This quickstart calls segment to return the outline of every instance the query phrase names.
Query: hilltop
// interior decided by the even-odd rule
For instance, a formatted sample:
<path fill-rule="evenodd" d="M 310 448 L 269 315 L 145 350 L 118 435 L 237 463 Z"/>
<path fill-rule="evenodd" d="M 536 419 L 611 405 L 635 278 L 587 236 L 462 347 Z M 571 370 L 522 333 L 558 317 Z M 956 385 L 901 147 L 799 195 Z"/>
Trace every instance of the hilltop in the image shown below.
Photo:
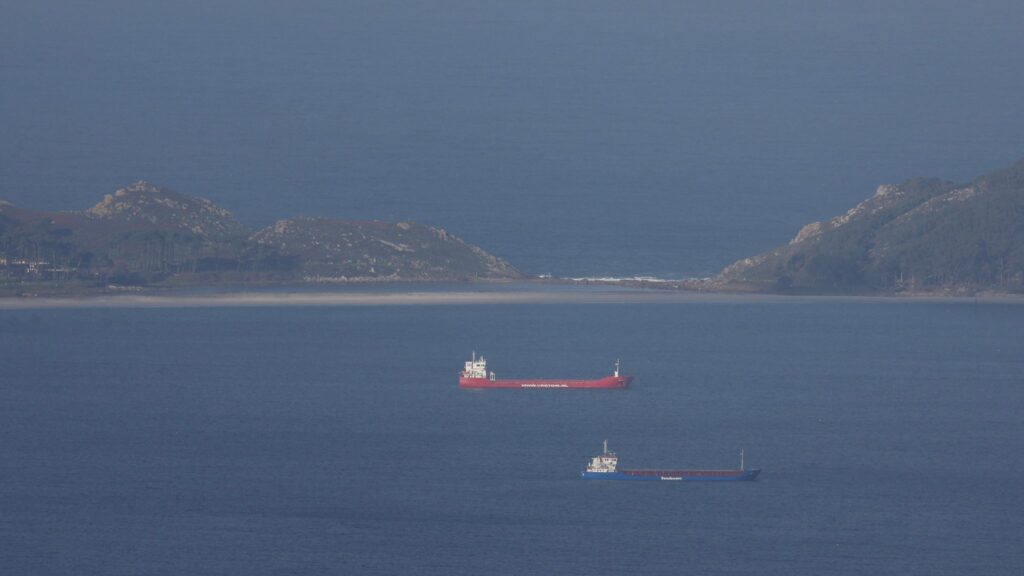
<path fill-rule="evenodd" d="M 438 228 L 413 223 L 365 222 L 311 218 L 283 220 L 268 228 L 255 232 L 237 221 L 230 212 L 205 199 L 175 192 L 146 182 L 138 182 L 107 196 L 88 210 L 54 212 L 27 210 L 0 200 L 0 285 L 48 284 L 109 285 L 193 285 L 226 282 L 276 281 L 295 282 L 320 281 L 384 281 L 391 280 L 444 281 L 521 278 L 521 274 L 512 265 Z"/>
<path fill-rule="evenodd" d="M 301 259 L 304 271 L 322 278 L 361 278 L 380 277 L 410 279 L 452 278 L 456 276 L 476 278 L 516 278 L 521 274 L 508 263 L 440 229 L 409 222 L 347 221 L 318 218 L 300 218 L 281 221 L 253 235 L 252 240 L 260 245 Z"/>
<path fill-rule="evenodd" d="M 195 236 L 211 242 L 229 241 L 247 237 L 251 232 L 236 220 L 230 212 L 217 206 L 207 199 L 189 196 L 161 188 L 144 181 L 140 181 L 132 185 L 105 196 L 103 200 L 84 212 L 87 217 L 110 224 L 112 228 L 126 229 L 171 231 Z"/>
<path fill-rule="evenodd" d="M 825 221 L 808 224 L 786 245 L 737 262 L 724 269 L 714 282 L 719 289 L 782 292 L 835 293 L 972 293 L 980 291 L 1024 292 L 1024 160 L 1008 168 L 983 175 L 968 183 L 957 183 L 931 178 L 913 179 L 898 185 L 883 185 L 871 196 L 844 214 Z"/>

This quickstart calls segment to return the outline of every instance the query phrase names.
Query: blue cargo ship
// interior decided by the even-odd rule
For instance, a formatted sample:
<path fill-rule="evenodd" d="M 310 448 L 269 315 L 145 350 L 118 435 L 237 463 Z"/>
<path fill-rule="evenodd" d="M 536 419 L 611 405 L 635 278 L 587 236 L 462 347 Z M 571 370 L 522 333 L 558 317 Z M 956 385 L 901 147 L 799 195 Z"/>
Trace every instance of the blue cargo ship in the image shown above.
<path fill-rule="evenodd" d="M 710 469 L 706 470 L 696 469 L 618 469 L 618 458 L 615 453 L 608 451 L 607 440 L 605 440 L 603 453 L 592 458 L 585 470 L 581 473 L 582 478 L 590 480 L 658 481 L 752 481 L 758 476 L 760 469 L 745 469 L 743 450 L 740 451 L 740 467 L 736 469 Z"/>

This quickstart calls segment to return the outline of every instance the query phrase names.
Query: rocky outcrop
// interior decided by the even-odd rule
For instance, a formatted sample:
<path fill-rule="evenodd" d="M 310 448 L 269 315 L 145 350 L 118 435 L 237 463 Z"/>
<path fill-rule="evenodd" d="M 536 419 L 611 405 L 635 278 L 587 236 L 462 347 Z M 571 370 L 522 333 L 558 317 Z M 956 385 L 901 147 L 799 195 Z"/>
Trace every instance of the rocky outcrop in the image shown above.
<path fill-rule="evenodd" d="M 102 201 L 86 211 L 86 215 L 92 218 L 114 222 L 131 227 L 146 229 L 172 230 L 190 234 L 212 241 L 224 241 L 247 237 L 250 233 L 248 229 L 236 221 L 230 212 L 217 206 L 207 199 L 185 195 L 155 186 L 143 180 L 105 196 Z"/>

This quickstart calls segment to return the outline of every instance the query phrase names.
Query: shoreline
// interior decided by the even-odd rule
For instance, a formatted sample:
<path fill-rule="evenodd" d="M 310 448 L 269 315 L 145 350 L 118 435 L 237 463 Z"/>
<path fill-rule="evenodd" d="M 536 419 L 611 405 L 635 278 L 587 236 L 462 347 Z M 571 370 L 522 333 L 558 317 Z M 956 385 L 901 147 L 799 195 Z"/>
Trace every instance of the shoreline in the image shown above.
<path fill-rule="evenodd" d="M 230 290 L 218 292 L 201 291 L 189 292 L 181 291 L 108 293 L 104 294 L 0 297 L 0 311 L 55 309 L 179 308 L 357 306 L 398 306 L 564 304 L 689 304 L 707 303 L 762 304 L 804 304 L 830 302 L 869 303 L 947 303 L 1024 304 L 1024 296 L 1012 294 L 949 295 L 935 294 L 871 295 L 792 295 L 746 292 L 722 292 L 654 289 L 623 286 L 564 284 L 525 283 L 466 283 L 464 289 L 453 289 L 448 285 L 440 285 L 438 290 L 415 290 L 408 284 L 400 284 L 401 290 L 392 290 L 397 286 L 381 284 L 378 291 L 365 290 L 365 283 L 356 291 L 296 290 L 295 286 L 262 291 Z"/>

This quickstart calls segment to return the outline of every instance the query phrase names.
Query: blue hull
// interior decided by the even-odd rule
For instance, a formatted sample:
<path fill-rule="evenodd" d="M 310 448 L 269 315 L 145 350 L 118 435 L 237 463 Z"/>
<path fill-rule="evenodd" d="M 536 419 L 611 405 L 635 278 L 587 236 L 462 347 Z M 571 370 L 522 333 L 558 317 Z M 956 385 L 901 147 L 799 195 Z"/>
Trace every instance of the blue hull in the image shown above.
<path fill-rule="evenodd" d="M 594 480 L 610 480 L 633 481 L 660 481 L 662 478 L 658 476 L 633 476 L 624 474 L 617 472 L 604 473 L 592 472 L 587 472 L 585 471 L 581 473 L 583 479 Z"/>
<path fill-rule="evenodd" d="M 760 471 L 759 469 L 744 470 L 734 475 L 708 475 L 702 474 L 698 471 L 684 471 L 677 475 L 671 475 L 665 476 L 648 474 L 644 475 L 628 474 L 620 472 L 591 472 L 583 471 L 581 475 L 583 479 L 594 480 L 639 481 L 672 481 L 705 482 L 751 481 L 756 478 Z"/>

